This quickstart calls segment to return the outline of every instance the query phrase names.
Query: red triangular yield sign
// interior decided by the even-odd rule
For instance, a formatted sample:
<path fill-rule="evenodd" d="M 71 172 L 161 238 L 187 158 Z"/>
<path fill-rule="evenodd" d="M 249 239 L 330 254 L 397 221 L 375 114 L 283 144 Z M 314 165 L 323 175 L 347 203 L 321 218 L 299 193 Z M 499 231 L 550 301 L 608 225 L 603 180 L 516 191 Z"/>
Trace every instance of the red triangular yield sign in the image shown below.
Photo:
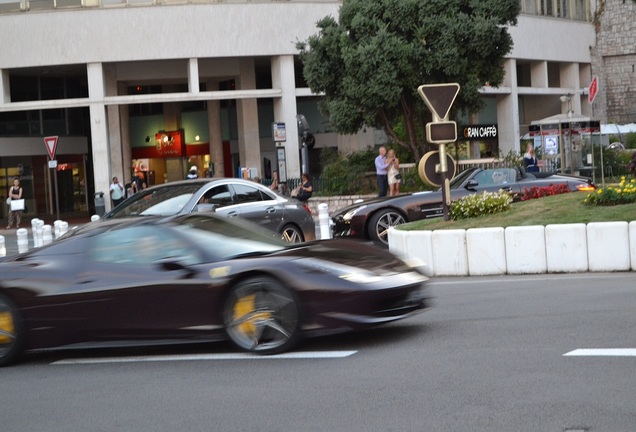
<path fill-rule="evenodd" d="M 51 160 L 54 160 L 58 141 L 58 136 L 48 136 L 50 137 L 45 137 L 44 140 L 45 146 L 47 150 Z"/>

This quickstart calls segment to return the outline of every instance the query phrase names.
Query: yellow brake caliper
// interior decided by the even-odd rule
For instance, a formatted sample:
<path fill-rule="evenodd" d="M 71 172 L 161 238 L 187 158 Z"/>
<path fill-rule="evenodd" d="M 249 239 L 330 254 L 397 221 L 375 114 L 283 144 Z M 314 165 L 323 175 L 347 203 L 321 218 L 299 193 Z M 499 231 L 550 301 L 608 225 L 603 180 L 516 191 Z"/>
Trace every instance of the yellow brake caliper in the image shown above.
<path fill-rule="evenodd" d="M 9 335 L 13 335 L 15 330 L 13 320 L 10 312 L 0 312 L 0 343 L 9 343 L 13 341 L 13 338 L 9 337 Z"/>
<path fill-rule="evenodd" d="M 256 295 L 252 294 L 237 299 L 234 308 L 234 321 L 238 321 L 242 322 L 238 326 L 239 331 L 252 337 L 256 336 L 256 322 L 260 320 L 265 320 L 270 318 L 271 314 L 265 311 L 259 312 L 256 311 L 255 301 Z M 250 316 L 249 319 L 245 317 Z"/>

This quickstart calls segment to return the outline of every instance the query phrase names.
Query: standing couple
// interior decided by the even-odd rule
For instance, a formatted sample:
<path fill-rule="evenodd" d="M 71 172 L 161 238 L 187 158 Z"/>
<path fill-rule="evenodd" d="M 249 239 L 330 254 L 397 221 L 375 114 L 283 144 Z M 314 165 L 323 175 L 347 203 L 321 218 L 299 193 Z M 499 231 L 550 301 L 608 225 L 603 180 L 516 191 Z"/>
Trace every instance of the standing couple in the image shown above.
<path fill-rule="evenodd" d="M 395 151 L 391 149 L 387 152 L 386 146 L 380 146 L 378 155 L 375 160 L 375 164 L 379 191 L 379 197 L 390 196 L 395 196 L 399 195 L 399 188 L 401 180 L 401 176 L 399 172 L 399 160 L 395 155 Z"/>

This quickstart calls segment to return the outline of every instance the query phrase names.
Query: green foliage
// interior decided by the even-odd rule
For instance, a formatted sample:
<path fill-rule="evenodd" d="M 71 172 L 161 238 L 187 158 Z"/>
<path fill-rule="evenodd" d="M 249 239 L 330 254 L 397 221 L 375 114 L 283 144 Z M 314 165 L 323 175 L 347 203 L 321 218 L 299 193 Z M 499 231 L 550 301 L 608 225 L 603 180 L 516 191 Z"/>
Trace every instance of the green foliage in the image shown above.
<path fill-rule="evenodd" d="M 501 190 L 497 192 L 484 192 L 477 194 L 466 196 L 453 202 L 450 207 L 449 211 L 451 219 L 456 220 L 478 217 L 483 215 L 499 213 L 509 210 L 513 200 L 509 193 Z"/>
<path fill-rule="evenodd" d="M 624 142 L 623 143 L 627 149 L 636 149 L 636 133 L 628 133 L 623 135 Z"/>
<path fill-rule="evenodd" d="M 611 206 L 636 202 L 636 180 L 634 179 L 627 181 L 625 177 L 622 177 L 620 182 L 617 186 L 612 185 L 605 188 L 600 188 L 586 196 L 583 202 L 588 205 L 607 206 Z"/>
<path fill-rule="evenodd" d="M 325 159 L 321 176 L 322 182 L 321 194 L 326 195 L 342 195 L 363 194 L 370 193 L 378 187 L 372 187 L 376 177 L 370 178 L 368 172 L 375 172 L 374 163 L 376 152 L 369 148 L 365 151 L 353 153 L 345 157 L 334 150 L 324 151 Z"/>
<path fill-rule="evenodd" d="M 523 160 L 523 156 L 511 149 L 505 157 L 499 156 L 500 161 L 502 166 L 510 168 L 516 168 L 525 167 L 525 164 Z"/>
<path fill-rule="evenodd" d="M 320 107 L 338 133 L 354 134 L 365 125 L 382 128 L 400 145 L 410 149 L 417 161 L 424 148 L 422 129 L 431 116 L 417 92 L 417 87 L 423 84 L 458 82 L 461 87 L 454 109 L 473 113 L 481 108 L 482 102 L 478 91 L 487 81 L 493 86 L 499 85 L 504 78 L 503 59 L 512 49 L 512 39 L 506 27 L 515 24 L 520 10 L 519 0 L 484 0 L 476 1 L 454 0 L 344 0 L 338 18 L 325 17 L 316 24 L 320 32 L 297 44 L 303 64 L 303 74 L 313 92 L 326 94 Z M 404 121 L 399 136 L 392 128 Z"/>
<path fill-rule="evenodd" d="M 340 154 L 335 150 L 327 150 L 323 153 L 324 157 L 323 169 L 319 180 L 315 179 L 320 185 L 320 194 L 325 196 L 367 194 L 377 193 L 377 180 L 374 161 L 378 153 L 375 149 L 367 148 L 366 150 L 352 153 L 345 156 Z M 400 193 L 431 190 L 431 186 L 424 184 L 418 175 L 417 164 L 413 168 L 401 169 L 402 177 L 400 188 Z M 400 159 L 401 163 L 405 163 L 403 157 L 406 158 L 404 149 L 393 148 Z"/>

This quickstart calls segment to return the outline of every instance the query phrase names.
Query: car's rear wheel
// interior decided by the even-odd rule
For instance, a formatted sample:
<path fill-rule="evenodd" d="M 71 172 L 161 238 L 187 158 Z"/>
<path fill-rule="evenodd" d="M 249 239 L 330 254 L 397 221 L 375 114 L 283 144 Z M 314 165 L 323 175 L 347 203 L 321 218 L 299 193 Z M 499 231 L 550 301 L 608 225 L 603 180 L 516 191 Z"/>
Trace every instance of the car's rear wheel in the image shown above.
<path fill-rule="evenodd" d="M 368 228 L 368 235 L 371 240 L 378 242 L 380 242 L 385 245 L 388 245 L 388 228 L 403 224 L 407 222 L 401 213 L 394 210 L 386 209 L 378 212 L 370 218 Z"/>
<path fill-rule="evenodd" d="M 5 366 L 16 360 L 19 355 L 21 354 L 24 342 L 24 334 L 23 325 L 18 313 L 17 307 L 5 296 L 0 295 L 0 366 Z"/>
<path fill-rule="evenodd" d="M 241 350 L 263 354 L 274 354 L 291 349 L 299 339 L 301 326 L 299 303 L 295 294 L 289 289 L 271 277 L 262 276 L 248 279 L 242 281 L 232 288 L 225 302 L 223 313 L 225 330 L 231 342 Z"/>
<path fill-rule="evenodd" d="M 286 225 L 283 229 L 281 234 L 283 239 L 284 240 L 289 243 L 301 243 L 304 241 L 304 237 L 302 231 L 294 225 Z"/>

